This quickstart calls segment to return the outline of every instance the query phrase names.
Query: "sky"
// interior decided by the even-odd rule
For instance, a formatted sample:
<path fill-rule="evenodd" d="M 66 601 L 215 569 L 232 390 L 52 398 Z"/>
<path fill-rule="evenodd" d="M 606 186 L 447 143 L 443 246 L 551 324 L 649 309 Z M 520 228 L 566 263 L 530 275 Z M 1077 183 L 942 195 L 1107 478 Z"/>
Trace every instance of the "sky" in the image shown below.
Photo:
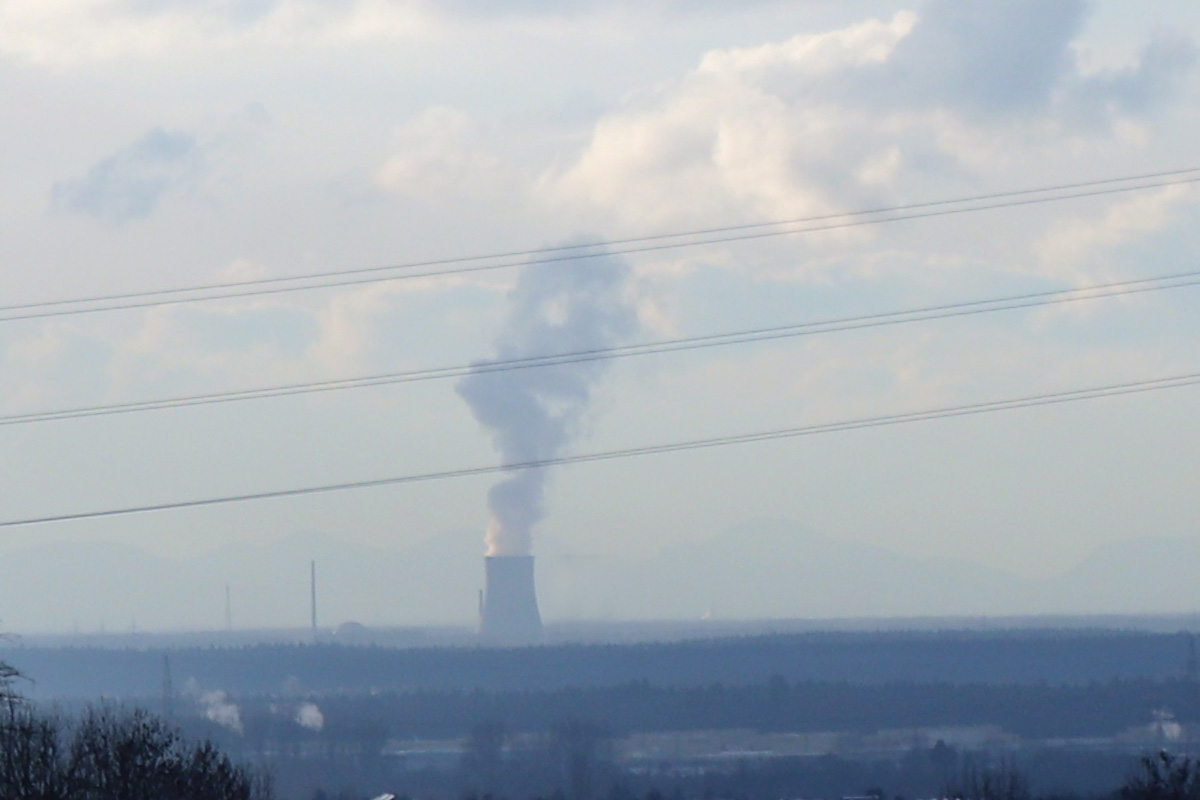
<path fill-rule="evenodd" d="M 0 0 L 0 282 L 5 306 L 368 268 L 785 220 L 1200 167 L 1194 137 L 1200 117 L 1199 8 L 1193 3 L 1066 0 L 718 3 L 682 0 L 487 3 L 406 0 Z M 0 321 L 0 416 L 470 364 L 491 358 L 722 333 L 1147 278 L 1196 270 L 1200 216 L 1195 183 L 1042 204 L 571 262 L 103 312 Z M 1103 550 L 1146 539 L 1196 541 L 1197 387 L 1116 398 L 544 470 L 527 534 L 534 553 L 576 558 L 653 558 L 698 547 L 758 519 L 785 520 L 832 541 L 920 559 L 950 558 L 1032 581 L 1066 573 Z M 1101 300 L 610 361 L 552 396 L 537 371 L 508 372 L 513 386 L 530 386 L 556 424 L 532 451 L 536 457 L 583 454 L 1036 395 L 1199 372 L 1197 287 Z M 0 522 L 494 465 L 515 451 L 460 378 L 129 414 L 0 426 Z M 477 531 L 481 557 L 495 474 L 366 490 L 0 529 L 0 558 L 110 544 L 178 561 L 316 535 L 348 547 L 396 553 L 459 531 Z M 125 574 L 117 562 L 80 612 L 0 607 L 0 630 L 93 627 L 106 613 L 124 623 L 131 583 L 155 587 L 155 575 Z M 377 615 L 376 622 L 469 621 L 478 572 L 463 572 L 464 614 L 413 604 Z M 747 536 L 724 579 L 747 586 L 777 540 Z M 1191 611 L 1192 600 L 1166 586 L 1158 597 L 1123 596 L 1097 611 Z M 148 594 L 159 627 L 206 625 L 163 585 Z M 287 621 L 269 608 L 267 579 L 240 587 L 246 625 Z M 347 586 L 363 606 L 386 607 L 387 585 Z M 564 600 L 542 605 L 548 619 L 585 613 Z M 785 616 L 837 615 L 798 603 Z M 1012 611 L 977 597 L 971 613 Z M 955 613 L 950 595 L 920 610 Z M 668 613 L 651 602 L 621 613 Z"/>

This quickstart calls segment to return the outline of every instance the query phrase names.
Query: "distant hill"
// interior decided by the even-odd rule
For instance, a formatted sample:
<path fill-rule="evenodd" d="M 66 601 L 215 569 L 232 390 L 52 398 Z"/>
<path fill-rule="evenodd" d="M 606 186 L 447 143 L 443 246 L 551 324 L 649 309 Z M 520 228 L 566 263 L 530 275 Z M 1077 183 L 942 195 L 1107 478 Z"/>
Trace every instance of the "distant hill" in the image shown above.
<path fill-rule="evenodd" d="M 784 521 L 761 521 L 740 525 L 709 541 L 672 547 L 645 561 L 602 560 L 597 563 L 549 562 L 542 565 L 544 604 L 567 616 L 609 615 L 619 618 L 650 616 L 694 619 L 706 615 L 721 618 L 902 616 L 982 614 L 1027 609 L 1019 603 L 1029 590 L 1025 583 L 1010 575 L 969 562 L 946 559 L 922 560 L 858 542 L 837 540 Z M 588 608 L 593 598 L 603 598 L 602 607 Z"/>

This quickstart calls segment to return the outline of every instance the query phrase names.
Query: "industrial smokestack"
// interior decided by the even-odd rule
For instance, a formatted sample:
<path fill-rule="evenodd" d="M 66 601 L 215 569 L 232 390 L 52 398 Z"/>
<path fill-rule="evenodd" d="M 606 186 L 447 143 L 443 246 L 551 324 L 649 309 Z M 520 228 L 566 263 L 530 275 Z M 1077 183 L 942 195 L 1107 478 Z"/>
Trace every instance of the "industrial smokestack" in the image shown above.
<path fill-rule="evenodd" d="M 534 558 L 528 555 L 489 556 L 485 558 L 486 582 L 480 616 L 480 632 L 485 638 L 498 642 L 515 644 L 533 642 L 540 638 L 542 625 L 536 597 L 534 575 Z"/>
<path fill-rule="evenodd" d="M 631 270 L 625 261 L 596 247 L 586 253 L 586 260 L 566 264 L 534 261 L 526 265 L 508 296 L 508 313 L 495 341 L 496 360 L 477 362 L 456 387 L 478 421 L 490 432 L 506 475 L 488 491 L 486 586 L 480 610 L 480 633 L 487 639 L 508 643 L 536 641 L 542 630 L 534 586 L 533 529 L 544 516 L 548 470 L 538 462 L 554 461 L 585 427 L 590 402 L 609 361 L 601 357 L 565 357 L 571 353 L 600 354 L 637 330 L 638 317 L 630 284 Z M 529 369 L 499 368 L 507 361 L 529 361 Z"/>

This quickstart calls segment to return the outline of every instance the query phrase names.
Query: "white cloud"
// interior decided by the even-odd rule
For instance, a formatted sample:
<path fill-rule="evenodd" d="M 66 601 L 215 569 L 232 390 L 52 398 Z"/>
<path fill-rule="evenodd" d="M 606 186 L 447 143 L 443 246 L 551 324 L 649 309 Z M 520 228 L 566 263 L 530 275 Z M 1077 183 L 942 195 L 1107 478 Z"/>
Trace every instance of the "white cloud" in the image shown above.
<path fill-rule="evenodd" d="M 1084 20 L 1085 5 L 1075 0 L 1019 3 L 930 2 L 917 14 L 905 11 L 822 34 L 797 36 L 785 42 L 712 51 L 685 77 L 633 100 L 599 120 L 576 160 L 544 175 L 540 188 L 546 207 L 578 209 L 580 214 L 600 215 L 632 234 L 804 217 L 975 193 L 978 186 L 1052 185 L 1057 174 L 1070 183 L 1080 172 L 1096 174 L 1096 163 L 1143 157 L 1154 144 L 1153 132 L 1137 120 L 1170 94 L 1164 87 L 1190 67 L 1190 44 L 1151 45 L 1138 62 L 1117 74 L 1084 78 L 1078 71 L 1071 45 Z M 804 238 L 811 245 L 869 240 L 877 231 L 860 229 Z M 1080 107 L 1101 107 L 1086 120 Z M 954 247 L 944 237 L 935 247 Z"/>
<path fill-rule="evenodd" d="M 306 353 L 307 359 L 320 365 L 334 374 L 353 373 L 356 369 L 360 370 L 374 339 L 376 317 L 387 308 L 390 288 L 383 285 L 375 285 L 368 288 L 336 295 L 316 314 L 319 334 Z"/>
<path fill-rule="evenodd" d="M 961 112 L 993 118 L 1024 114 L 1046 107 L 1060 82 L 1073 68 L 1070 43 L 1084 26 L 1087 9 L 1086 0 L 1008 0 L 1002 4 L 989 0 L 931 0 L 922 7 L 920 21 L 897 46 L 884 71 L 864 76 L 875 102 L 912 108 L 931 107 L 955 108 Z"/>
<path fill-rule="evenodd" d="M 808 109 L 798 118 L 781 99 L 752 86 L 702 78 L 686 82 L 655 106 L 618 113 L 600 121 L 585 152 L 569 170 L 544 182 L 547 202 L 572 201 L 602 211 L 630 230 L 702 225 L 709 221 L 743 218 L 785 218 L 823 212 L 831 208 L 818 189 L 795 180 L 793 134 L 803 128 L 813 150 L 829 148 L 830 121 L 825 109 Z"/>
<path fill-rule="evenodd" d="M 783 43 L 709 52 L 691 75 L 600 120 L 585 151 L 567 170 L 547 176 L 544 184 L 549 202 L 575 202 L 603 211 L 630 228 L 694 226 L 734 219 L 785 219 L 835 211 L 850 196 L 867 194 L 899 177 L 908 159 L 927 148 L 927 129 L 909 135 L 910 127 L 928 128 L 910 115 L 882 116 L 829 89 L 851 72 L 884 62 L 916 24 L 915 14 L 900 12 L 889 22 L 872 20 L 825 34 L 799 36 Z M 860 187 L 846 187 L 844 172 L 862 175 Z"/>
<path fill-rule="evenodd" d="M 0 352 L 4 378 L 3 408 L 15 412 L 69 407 L 104 393 L 108 385 L 108 369 L 111 357 L 111 348 L 108 343 L 86 334 L 77 325 L 63 322 L 51 322 L 41 326 L 31 335 L 14 337 Z"/>
<path fill-rule="evenodd" d="M 917 20 L 916 13 L 901 10 L 888 22 L 874 19 L 839 30 L 815 35 L 799 35 L 783 43 L 770 43 L 754 47 L 714 50 L 705 55 L 696 72 L 718 74 L 762 72 L 772 69 L 785 69 L 816 75 L 885 62 L 901 40 L 910 34 Z"/>
<path fill-rule="evenodd" d="M 329 47 L 402 40 L 427 35 L 431 23 L 416 3 L 399 0 L 352 0 L 346 3 L 329 3 L 316 0 L 226 0 L 222 2 L 154 3 L 125 0 L 8 0 L 0 6 L 0 53 L 18 61 L 55 67 L 66 67 L 124 59 L 160 59 L 246 47 L 279 46 Z"/>
<path fill-rule="evenodd" d="M 1064 92 L 1063 103 L 1068 113 L 1081 122 L 1099 125 L 1114 118 L 1120 119 L 1153 112 L 1176 96 L 1185 77 L 1192 72 L 1197 60 L 1197 47 L 1192 40 L 1178 36 L 1161 35 L 1142 47 L 1131 63 L 1099 69 L 1089 63 L 1095 58 L 1086 50 L 1078 54 L 1079 74 L 1073 78 Z"/>
<path fill-rule="evenodd" d="M 91 217 L 113 227 L 150 217 L 170 198 L 184 193 L 210 201 L 217 200 L 223 187 L 242 182 L 247 163 L 261 159 L 260 136 L 271 124 L 269 115 L 260 104 L 253 103 L 230 114 L 221 114 L 199 123 L 195 130 L 167 129 L 160 125 L 152 126 L 137 138 L 96 161 L 79 175 L 55 181 L 51 186 L 49 204 L 52 211 Z"/>
<path fill-rule="evenodd" d="M 1035 250 L 1047 273 L 1074 276 L 1079 273 L 1081 266 L 1094 261 L 1106 252 L 1146 234 L 1160 231 L 1173 221 L 1173 212 L 1178 205 L 1197 196 L 1195 190 L 1191 185 L 1176 185 L 1145 193 L 1140 193 L 1112 202 L 1102 213 L 1092 216 L 1071 216 L 1056 222 L 1036 243 Z"/>
<path fill-rule="evenodd" d="M 468 115 L 453 108 L 435 107 L 426 111 L 398 131 L 393 154 L 378 171 L 377 182 L 380 187 L 392 194 L 407 196 L 431 203 L 452 200 L 463 194 L 477 194 L 483 189 L 505 183 L 501 160 L 481 146 L 486 137 L 480 125 Z"/>
<path fill-rule="evenodd" d="M 149 216 L 157 207 L 167 193 L 186 184 L 196 176 L 202 163 L 202 151 L 195 138 L 187 133 L 154 128 L 132 143 L 96 163 L 82 176 L 54 184 L 51 197 L 52 208 L 88 215 L 114 225 Z"/>

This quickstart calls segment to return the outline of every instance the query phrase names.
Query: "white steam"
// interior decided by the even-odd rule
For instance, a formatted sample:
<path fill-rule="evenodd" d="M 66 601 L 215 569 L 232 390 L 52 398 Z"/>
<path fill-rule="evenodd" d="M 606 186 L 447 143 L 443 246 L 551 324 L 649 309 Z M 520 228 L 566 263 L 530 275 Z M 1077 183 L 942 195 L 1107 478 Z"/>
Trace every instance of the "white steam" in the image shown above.
<path fill-rule="evenodd" d="M 218 690 L 201 693 L 199 697 L 199 703 L 205 718 L 222 726 L 239 735 L 244 735 L 244 729 L 240 714 L 239 707 L 228 699 L 226 692 Z"/>
<path fill-rule="evenodd" d="M 295 715 L 295 722 L 305 728 L 318 732 L 323 728 L 324 722 L 324 715 L 316 704 L 309 702 L 301 704 L 298 708 Z"/>
<path fill-rule="evenodd" d="M 629 269 L 623 259 L 601 253 L 581 261 L 527 264 L 508 296 L 508 315 L 495 343 L 497 361 L 600 350 L 619 344 L 636 330 L 637 318 L 628 287 Z M 597 382 L 609 365 L 606 359 L 575 359 L 551 366 L 521 369 L 496 370 L 491 362 L 480 362 L 456 387 L 479 422 L 489 430 L 506 466 L 540 461 L 561 455 L 565 446 L 577 435 Z M 529 555 L 532 543 L 532 528 L 544 515 L 546 467 L 513 469 L 489 491 L 488 555 Z"/>

